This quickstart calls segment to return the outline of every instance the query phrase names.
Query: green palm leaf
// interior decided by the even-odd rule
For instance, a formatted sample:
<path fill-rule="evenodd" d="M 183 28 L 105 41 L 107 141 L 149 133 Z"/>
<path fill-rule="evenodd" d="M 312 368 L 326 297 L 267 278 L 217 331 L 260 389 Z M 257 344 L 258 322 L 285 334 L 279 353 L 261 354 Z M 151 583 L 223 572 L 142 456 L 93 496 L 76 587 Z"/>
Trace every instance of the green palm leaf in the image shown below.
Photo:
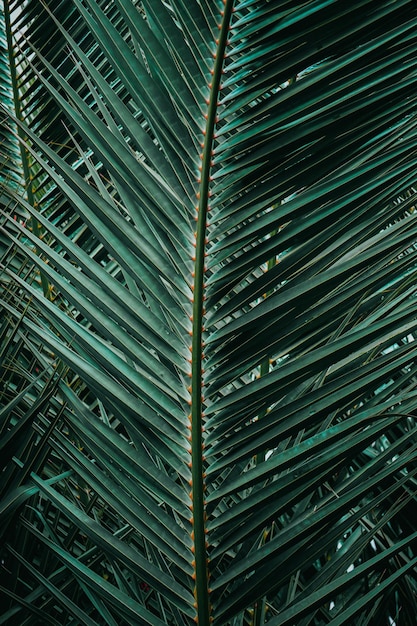
<path fill-rule="evenodd" d="M 3 5 L 4 48 L 0 52 L 2 101 L 1 148 L 1 373 L 0 448 L 5 450 L 0 508 L 3 525 L 3 567 L 8 574 L 0 623 L 28 624 L 43 612 L 51 623 L 140 624 L 313 624 L 390 623 L 415 611 L 415 525 L 410 514 L 415 504 L 416 316 L 415 181 L 416 153 L 416 10 L 410 1 L 376 3 L 368 0 L 295 3 L 257 0 L 191 1 L 75 0 L 72 4 L 30 1 Z"/>

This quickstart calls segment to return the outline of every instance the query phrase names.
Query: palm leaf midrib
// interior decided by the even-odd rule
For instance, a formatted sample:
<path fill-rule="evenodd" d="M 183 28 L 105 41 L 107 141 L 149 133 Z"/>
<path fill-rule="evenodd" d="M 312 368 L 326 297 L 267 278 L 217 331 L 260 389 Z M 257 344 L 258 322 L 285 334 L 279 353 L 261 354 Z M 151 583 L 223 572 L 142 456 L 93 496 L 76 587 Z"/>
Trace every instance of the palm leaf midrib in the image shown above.
<path fill-rule="evenodd" d="M 191 373 L 190 423 L 191 439 L 192 487 L 191 491 L 192 503 L 193 534 L 195 563 L 195 593 L 198 622 L 204 626 L 208 626 L 210 622 L 209 582 L 206 528 L 205 486 L 203 453 L 204 447 L 203 424 L 204 398 L 203 379 L 204 357 L 203 353 L 204 347 L 203 329 L 205 314 L 204 310 L 206 269 L 205 264 L 207 240 L 207 226 L 210 197 L 210 174 L 213 166 L 214 138 L 223 65 L 234 0 L 226 0 L 219 27 L 219 36 L 213 56 L 213 67 L 210 71 L 211 78 L 208 86 L 210 95 L 207 102 L 206 124 L 203 133 L 201 160 L 199 168 L 196 214 L 193 299 L 192 318 Z"/>

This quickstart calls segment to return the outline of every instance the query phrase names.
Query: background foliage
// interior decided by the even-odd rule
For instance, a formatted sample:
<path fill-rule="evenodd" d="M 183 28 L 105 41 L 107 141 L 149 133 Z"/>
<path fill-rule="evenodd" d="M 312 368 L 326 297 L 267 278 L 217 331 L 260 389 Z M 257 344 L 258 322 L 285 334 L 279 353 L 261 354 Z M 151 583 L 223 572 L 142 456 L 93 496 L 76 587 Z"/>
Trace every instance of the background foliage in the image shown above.
<path fill-rule="evenodd" d="M 1 142 L 0 294 L 0 444 L 1 624 L 172 625 L 206 624 L 257 625 L 415 624 L 416 613 L 416 428 L 416 216 L 415 212 L 417 7 L 409 0 L 386 1 L 190 0 L 48 0 L 3 0 L 0 27 Z"/>

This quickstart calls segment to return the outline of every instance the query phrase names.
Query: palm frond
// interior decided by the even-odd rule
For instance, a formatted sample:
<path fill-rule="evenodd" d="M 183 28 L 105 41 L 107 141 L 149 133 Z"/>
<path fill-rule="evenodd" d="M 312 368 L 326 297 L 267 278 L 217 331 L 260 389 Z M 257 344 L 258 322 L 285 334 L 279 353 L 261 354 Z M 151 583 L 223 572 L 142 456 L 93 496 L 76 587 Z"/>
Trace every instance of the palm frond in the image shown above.
<path fill-rule="evenodd" d="M 416 162 L 416 9 L 410 0 L 294 3 L 280 0 L 171 1 L 87 0 L 43 5 L 34 1 L 5 4 L 6 50 L 0 60 L 6 99 L 2 105 L 2 310 L 3 402 L 0 447 L 6 451 L 0 515 L 4 521 L 2 560 L 10 578 L 0 623 L 25 624 L 42 611 L 52 623 L 121 624 L 265 624 L 360 624 L 370 616 L 382 625 L 414 611 L 416 535 L 412 514 L 416 489 L 416 249 L 415 176 Z"/>

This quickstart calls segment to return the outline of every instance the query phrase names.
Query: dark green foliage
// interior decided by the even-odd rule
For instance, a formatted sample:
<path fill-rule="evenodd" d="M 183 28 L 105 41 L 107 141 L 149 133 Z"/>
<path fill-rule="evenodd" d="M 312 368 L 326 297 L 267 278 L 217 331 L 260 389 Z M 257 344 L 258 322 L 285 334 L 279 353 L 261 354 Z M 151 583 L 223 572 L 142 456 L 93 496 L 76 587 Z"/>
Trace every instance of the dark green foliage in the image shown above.
<path fill-rule="evenodd" d="M 30 626 L 37 624 L 221 626 L 412 625 L 416 614 L 416 341 L 417 224 L 415 206 L 416 150 L 417 9 L 413 2 L 241 0 L 90 0 L 5 2 L 1 16 L 0 233 L 0 443 L 1 625 Z"/>

